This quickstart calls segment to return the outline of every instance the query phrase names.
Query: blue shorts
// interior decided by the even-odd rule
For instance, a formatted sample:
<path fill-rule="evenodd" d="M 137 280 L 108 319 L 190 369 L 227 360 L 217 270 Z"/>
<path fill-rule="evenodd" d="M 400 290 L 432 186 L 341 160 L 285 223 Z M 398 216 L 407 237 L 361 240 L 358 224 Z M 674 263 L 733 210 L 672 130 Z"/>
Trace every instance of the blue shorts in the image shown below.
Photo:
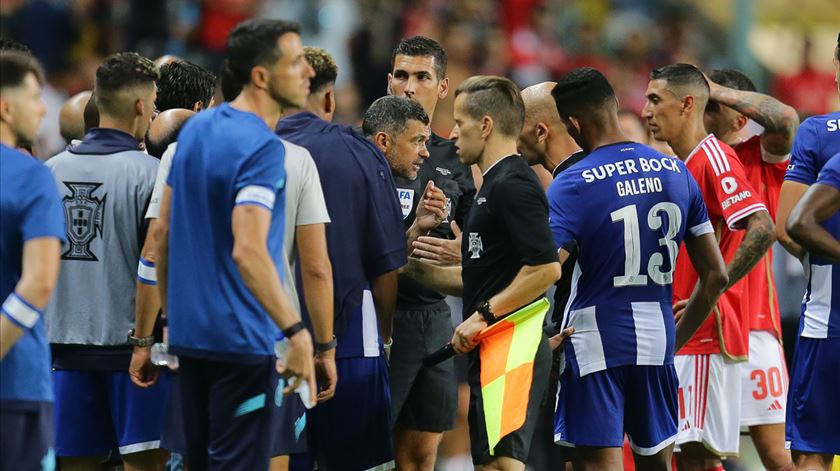
<path fill-rule="evenodd" d="M 26 407 L 17 407 L 16 401 L 3 401 L 0 405 L 0 471 L 25 470 L 47 470 L 51 471 L 55 469 L 55 455 L 52 447 L 53 437 L 53 403 L 32 403 L 27 401 Z"/>
<path fill-rule="evenodd" d="M 391 429 L 391 407 L 388 368 L 385 358 L 381 356 L 365 358 L 336 358 L 338 381 L 335 396 L 330 400 L 312 409 L 309 416 L 312 420 L 309 441 L 311 452 L 321 471 L 360 471 L 374 469 L 393 469 L 393 453 Z M 299 460 L 294 456 L 293 461 Z"/>
<path fill-rule="evenodd" d="M 305 453 L 307 449 L 308 438 L 307 429 L 307 411 L 298 393 L 283 396 L 283 389 L 286 385 L 285 381 L 278 373 L 275 380 L 276 386 L 271 406 L 272 416 L 273 439 L 271 450 L 271 457 Z"/>
<path fill-rule="evenodd" d="M 189 469 L 202 470 L 248 470 L 267 469 L 270 461 L 270 448 L 273 437 L 271 423 L 273 399 L 276 385 L 275 358 L 269 355 L 253 364 L 225 362 L 180 355 L 180 389 L 181 423 L 185 425 L 186 461 Z"/>
<path fill-rule="evenodd" d="M 840 371 L 840 338 L 818 339 L 799 337 L 795 351 L 789 385 L 786 419 L 786 448 L 799 452 L 840 455 L 840 403 L 837 399 L 837 376 Z"/>
<path fill-rule="evenodd" d="M 139 388 L 131 382 L 129 374 L 124 371 L 94 371 L 54 370 L 53 377 L 55 396 L 55 427 L 56 437 L 55 452 L 58 457 L 105 456 L 116 447 L 122 455 L 151 450 L 159 448 L 164 416 L 169 393 L 169 375 L 163 371 L 155 385 L 147 389 Z"/>
<path fill-rule="evenodd" d="M 591 373 L 581 378 L 575 374 L 574 369 L 567 367 L 560 378 L 555 419 L 555 442 L 572 446 L 603 447 L 622 447 L 625 431 L 629 438 L 631 447 L 636 454 L 647 456 L 653 455 L 675 442 L 677 434 L 678 408 L 678 377 L 673 365 L 655 366 L 641 366 L 629 365 L 610 368 Z"/>

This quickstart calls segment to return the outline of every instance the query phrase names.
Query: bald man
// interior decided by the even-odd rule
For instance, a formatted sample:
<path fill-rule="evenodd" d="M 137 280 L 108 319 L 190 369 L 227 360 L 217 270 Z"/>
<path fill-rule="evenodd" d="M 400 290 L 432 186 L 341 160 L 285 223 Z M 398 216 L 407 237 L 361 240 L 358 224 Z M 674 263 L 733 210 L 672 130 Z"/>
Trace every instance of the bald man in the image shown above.
<path fill-rule="evenodd" d="M 583 158 L 584 154 L 568 133 L 559 116 L 556 105 L 551 93 L 555 86 L 556 82 L 544 82 L 524 89 L 521 94 L 525 107 L 525 120 L 517 145 L 519 151 L 541 179 L 546 186 L 564 170 Z M 533 469 L 548 469 L 549 465 L 569 460 L 569 453 L 562 447 L 554 443 L 554 401 L 546 401 L 541 412 L 528 462 Z M 549 336 L 555 335 L 561 325 L 563 313 L 569 297 L 571 286 L 571 276 L 563 276 L 555 285 L 554 303 Z M 549 384 L 549 397 L 555 397 L 559 377 L 559 350 L 555 350 L 555 354 Z M 577 259 L 576 250 L 562 266 L 562 273 L 566 274 L 570 273 Z"/>
<path fill-rule="evenodd" d="M 67 100 L 61 107 L 59 116 L 60 134 L 69 145 L 74 140 L 81 140 L 86 132 L 84 117 L 85 108 L 93 92 L 88 90 L 78 93 Z"/>
<path fill-rule="evenodd" d="M 530 165 L 541 165 L 555 177 L 561 171 L 582 158 L 582 154 L 572 161 L 561 167 L 573 154 L 580 152 L 580 148 L 569 135 L 558 114 L 556 106 L 551 93 L 557 82 L 544 82 L 524 89 L 521 94 L 525 107 L 525 121 L 518 142 L 518 150 Z"/>
<path fill-rule="evenodd" d="M 154 64 L 158 69 L 162 66 L 170 63 L 179 61 L 184 60 L 180 57 L 175 55 L 166 54 L 161 56 L 154 60 Z"/>
<path fill-rule="evenodd" d="M 176 141 L 178 133 L 186 121 L 196 113 L 192 110 L 176 108 L 161 112 L 153 121 L 146 136 L 146 147 L 149 154 L 158 158 L 162 157 L 164 152 L 170 144 Z"/>

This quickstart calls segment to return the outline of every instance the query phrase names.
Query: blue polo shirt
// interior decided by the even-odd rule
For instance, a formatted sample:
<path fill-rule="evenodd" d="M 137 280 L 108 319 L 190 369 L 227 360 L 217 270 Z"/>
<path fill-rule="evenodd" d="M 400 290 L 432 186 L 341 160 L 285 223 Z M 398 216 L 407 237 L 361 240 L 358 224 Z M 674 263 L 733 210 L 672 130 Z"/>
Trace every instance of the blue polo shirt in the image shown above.
<path fill-rule="evenodd" d="M 37 160 L 5 145 L 0 144 L 0 304 L 14 291 L 22 273 L 22 256 L 24 243 L 31 239 L 49 237 L 65 241 L 64 214 L 54 179 L 48 169 Z M 10 401 L 20 404 L 47 402 L 53 401 L 50 367 L 50 353 L 42 315 L 30 329 L 21 325 L 10 316 L 11 321 L 23 328 L 24 333 L 0 363 L 0 399 L 6 408 Z"/>
<path fill-rule="evenodd" d="M 335 329 L 338 345 L 336 355 L 340 358 L 380 356 L 380 345 L 375 310 L 370 292 L 371 281 L 381 275 L 399 268 L 407 262 L 405 230 L 394 182 L 387 161 L 375 146 L 348 126 L 331 124 L 322 120 L 312 113 L 304 112 L 282 119 L 277 128 L 277 134 L 286 140 L 304 147 L 310 152 L 317 166 L 331 223 L 326 226 L 327 244 L 333 272 Z M 302 312 L 307 313 L 302 295 Z"/>
<path fill-rule="evenodd" d="M 226 361 L 251 362 L 274 354 L 274 339 L 279 335 L 279 329 L 245 284 L 233 259 L 232 211 L 239 204 L 257 205 L 272 213 L 267 243 L 279 276 L 283 276 L 284 189 L 285 185 L 284 146 L 256 114 L 236 110 L 227 103 L 197 115 L 188 121 L 180 133 L 178 146 L 167 181 L 171 189 L 168 277 L 168 311 L 170 331 L 169 340 L 173 352 L 180 355 L 218 359 Z"/>

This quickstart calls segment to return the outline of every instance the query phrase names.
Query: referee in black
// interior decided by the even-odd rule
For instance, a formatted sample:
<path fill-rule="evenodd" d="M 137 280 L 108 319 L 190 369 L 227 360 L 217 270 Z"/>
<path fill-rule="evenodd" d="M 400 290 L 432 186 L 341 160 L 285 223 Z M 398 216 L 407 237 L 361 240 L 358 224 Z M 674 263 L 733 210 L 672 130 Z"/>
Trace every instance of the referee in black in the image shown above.
<path fill-rule="evenodd" d="M 517 151 L 517 140 L 523 126 L 524 108 L 519 89 L 509 79 L 492 76 L 475 76 L 464 81 L 455 92 L 454 116 L 456 125 L 452 134 L 461 163 L 477 164 L 484 177 L 484 182 L 467 217 L 462 238 L 462 265 L 453 267 L 436 266 L 413 258 L 405 268 L 406 274 L 438 291 L 464 297 L 464 322 L 456 328 L 451 344 L 458 353 L 469 352 L 470 409 L 469 420 L 472 457 L 476 465 L 495 470 L 524 470 L 541 404 L 546 398 L 551 357 L 548 339 L 544 335 L 536 354 L 526 420 L 519 429 L 502 438 L 491 455 L 487 440 L 480 386 L 480 358 L 475 337 L 482 329 L 542 296 L 560 276 L 560 265 L 549 227 L 547 201 L 537 177 Z"/>
<path fill-rule="evenodd" d="M 424 286 L 405 276 L 400 276 L 398 288 L 397 307 L 394 318 L 393 344 L 390 355 L 390 381 L 394 427 L 394 453 L 397 469 L 433 471 L 443 431 L 454 429 L 458 403 L 458 385 L 454 362 L 450 359 L 430 367 L 423 366 L 422 360 L 450 339 L 453 332 L 450 308 L 444 299 L 445 295 Z M 429 157 L 423 164 L 415 181 L 394 175 L 406 228 L 411 231 L 418 204 L 429 180 L 446 195 L 448 217 L 428 234 L 414 234 L 421 237 L 414 244 L 416 256 L 439 263 L 456 265 L 460 263 L 460 229 L 475 197 L 475 189 L 469 165 L 461 164 L 455 150 L 454 142 L 432 133 L 427 145 Z M 392 56 L 392 70 L 388 77 L 388 91 L 390 95 L 403 96 L 421 105 L 431 119 L 439 99 L 445 98 L 449 91 L 449 80 L 446 76 L 447 55 L 437 41 L 421 36 L 401 39 Z"/>

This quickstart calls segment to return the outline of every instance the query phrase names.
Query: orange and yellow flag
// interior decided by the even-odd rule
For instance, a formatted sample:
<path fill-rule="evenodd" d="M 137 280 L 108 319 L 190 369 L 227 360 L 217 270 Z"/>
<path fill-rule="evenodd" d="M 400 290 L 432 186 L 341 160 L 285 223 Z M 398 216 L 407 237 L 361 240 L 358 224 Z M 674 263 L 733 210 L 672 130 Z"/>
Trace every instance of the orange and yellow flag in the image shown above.
<path fill-rule="evenodd" d="M 526 419 L 533 374 L 534 359 L 543 334 L 543 324 L 550 305 L 547 299 L 542 298 L 508 316 L 481 331 L 478 336 L 480 342 L 481 390 L 490 455 L 494 455 L 494 448 L 503 437 L 521 427 Z"/>

